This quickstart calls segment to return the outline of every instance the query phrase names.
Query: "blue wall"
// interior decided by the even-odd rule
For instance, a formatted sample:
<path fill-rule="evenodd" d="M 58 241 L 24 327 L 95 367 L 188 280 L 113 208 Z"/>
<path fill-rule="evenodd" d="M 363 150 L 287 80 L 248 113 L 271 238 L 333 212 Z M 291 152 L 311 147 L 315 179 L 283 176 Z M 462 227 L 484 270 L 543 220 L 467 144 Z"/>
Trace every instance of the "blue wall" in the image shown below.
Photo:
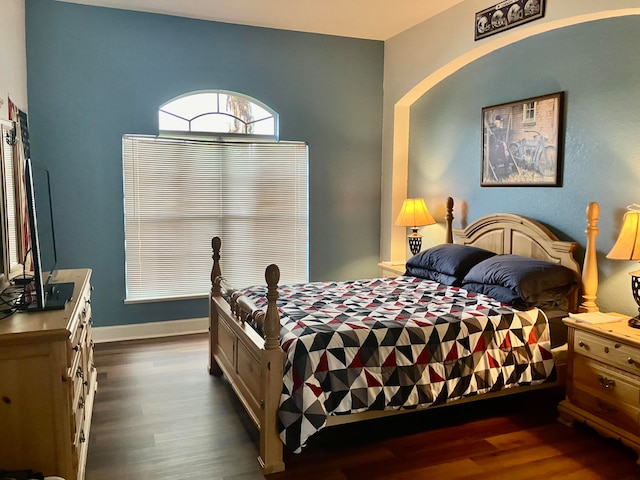
<path fill-rule="evenodd" d="M 637 91 L 640 74 L 640 52 L 637 47 L 640 36 L 640 17 L 632 16 L 595 21 L 544 33 L 507 46 L 480 59 L 462 69 L 429 91 L 412 107 L 410 144 L 409 193 L 435 199 L 450 195 L 465 205 L 464 214 L 456 220 L 457 226 L 497 210 L 527 215 L 548 225 L 561 238 L 585 243 L 585 208 L 590 201 L 597 201 L 601 208 L 598 250 L 601 273 L 599 303 L 602 310 L 619 310 L 624 301 L 634 306 L 626 274 L 623 287 L 607 289 L 607 279 L 613 272 L 637 270 L 637 264 L 609 261 L 604 257 L 615 241 L 626 205 L 640 202 L 640 150 L 637 138 L 640 125 L 640 96 Z M 562 188 L 480 187 L 481 108 L 559 91 L 565 91 L 564 176 Z"/>
<path fill-rule="evenodd" d="M 51 0 L 26 0 L 26 14 L 29 115 L 32 157 L 50 166 L 60 263 L 61 268 L 92 267 L 95 291 L 93 307 L 96 325 L 105 326 L 207 316 L 207 301 L 203 300 L 124 305 L 124 232 L 123 228 L 121 135 L 126 134 L 157 134 L 157 109 L 165 101 L 187 92 L 206 89 L 228 89 L 259 99 L 280 113 L 280 139 L 308 141 L 310 149 L 310 274 L 312 281 L 376 275 L 379 252 L 383 52 L 382 42 L 274 30 L 64 3 Z"/>

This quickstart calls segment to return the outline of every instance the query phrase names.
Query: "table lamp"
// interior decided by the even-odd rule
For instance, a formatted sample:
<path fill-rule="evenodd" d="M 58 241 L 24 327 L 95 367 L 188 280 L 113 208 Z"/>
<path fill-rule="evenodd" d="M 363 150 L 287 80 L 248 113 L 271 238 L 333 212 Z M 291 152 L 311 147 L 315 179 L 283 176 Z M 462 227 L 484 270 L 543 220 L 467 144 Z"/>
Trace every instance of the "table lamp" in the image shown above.
<path fill-rule="evenodd" d="M 635 204 L 628 207 L 623 219 L 623 225 L 617 240 L 610 252 L 607 254 L 607 258 L 623 260 L 640 260 L 640 205 Z M 636 317 L 629 319 L 629 326 L 636 328 L 640 328 L 640 270 L 628 273 L 631 275 L 631 285 L 634 298 L 639 307 L 639 313 Z"/>
<path fill-rule="evenodd" d="M 410 198 L 404 200 L 400 213 L 394 225 L 398 226 L 411 227 L 412 233 L 408 235 L 410 250 L 414 256 L 421 250 L 422 240 L 422 235 L 418 233 L 418 228 L 421 226 L 431 225 L 436 223 L 432 216 L 428 210 L 423 198 Z"/>

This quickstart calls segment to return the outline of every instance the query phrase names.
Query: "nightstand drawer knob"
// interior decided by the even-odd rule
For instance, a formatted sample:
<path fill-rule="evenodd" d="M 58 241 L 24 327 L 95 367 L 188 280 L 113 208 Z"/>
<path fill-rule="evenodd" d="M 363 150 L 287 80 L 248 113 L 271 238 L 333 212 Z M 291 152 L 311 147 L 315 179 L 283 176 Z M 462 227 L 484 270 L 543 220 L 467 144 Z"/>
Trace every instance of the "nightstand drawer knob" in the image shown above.
<path fill-rule="evenodd" d="M 603 388 L 607 389 L 615 388 L 616 384 L 615 380 L 610 379 L 606 377 L 599 375 L 598 376 L 598 381 Z"/>
<path fill-rule="evenodd" d="M 627 360 L 628 363 L 632 365 L 636 363 L 635 362 L 633 358 L 629 357 Z"/>
<path fill-rule="evenodd" d="M 579 347 L 584 347 L 585 345 L 583 341 L 581 341 L 578 343 Z"/>
<path fill-rule="evenodd" d="M 604 351 L 605 353 L 609 353 L 609 347 L 604 347 Z"/>

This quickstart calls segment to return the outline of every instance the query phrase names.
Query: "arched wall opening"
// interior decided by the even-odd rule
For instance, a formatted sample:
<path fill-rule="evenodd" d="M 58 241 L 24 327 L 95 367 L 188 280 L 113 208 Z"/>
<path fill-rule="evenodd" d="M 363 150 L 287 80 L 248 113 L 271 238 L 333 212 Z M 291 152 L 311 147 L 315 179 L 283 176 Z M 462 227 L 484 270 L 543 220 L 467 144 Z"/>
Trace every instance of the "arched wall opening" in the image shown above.
<path fill-rule="evenodd" d="M 386 234 L 390 236 L 390 252 L 382 251 L 382 258 L 394 261 L 405 261 L 407 252 L 406 229 L 401 227 L 395 227 L 393 223 L 401 207 L 403 201 L 408 195 L 409 149 L 409 141 L 411 121 L 411 107 L 427 92 L 462 68 L 490 53 L 517 42 L 546 32 L 584 23 L 610 18 L 634 15 L 640 15 L 640 7 L 623 9 L 611 10 L 576 16 L 516 30 L 470 50 L 429 75 L 411 89 L 395 103 L 393 114 L 393 139 L 392 162 L 391 208 L 392 214 L 390 221 L 383 223 L 383 229 L 388 229 Z"/>

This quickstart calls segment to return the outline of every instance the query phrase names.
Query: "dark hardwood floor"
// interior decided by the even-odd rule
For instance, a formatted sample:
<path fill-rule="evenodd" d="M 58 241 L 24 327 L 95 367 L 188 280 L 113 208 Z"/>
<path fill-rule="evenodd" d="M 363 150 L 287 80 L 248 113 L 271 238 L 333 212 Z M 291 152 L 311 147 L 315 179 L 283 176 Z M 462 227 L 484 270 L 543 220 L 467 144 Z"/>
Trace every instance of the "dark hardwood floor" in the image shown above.
<path fill-rule="evenodd" d="M 618 479 L 640 479 L 640 472 L 635 453 L 617 442 L 603 438 L 584 425 L 570 428 L 556 421 L 556 405 L 562 393 L 547 390 L 326 429 L 313 438 L 301 455 L 286 454 L 287 471 L 269 476 L 269 480 L 360 479 L 416 480 L 421 479 Z M 242 480 L 263 478 L 256 461 L 258 442 L 257 432 L 224 379 L 209 376 L 207 372 L 207 338 L 204 334 L 172 338 L 96 345 L 95 363 L 99 373 L 99 384 L 94 408 L 86 480 L 160 480 L 177 479 Z"/>

